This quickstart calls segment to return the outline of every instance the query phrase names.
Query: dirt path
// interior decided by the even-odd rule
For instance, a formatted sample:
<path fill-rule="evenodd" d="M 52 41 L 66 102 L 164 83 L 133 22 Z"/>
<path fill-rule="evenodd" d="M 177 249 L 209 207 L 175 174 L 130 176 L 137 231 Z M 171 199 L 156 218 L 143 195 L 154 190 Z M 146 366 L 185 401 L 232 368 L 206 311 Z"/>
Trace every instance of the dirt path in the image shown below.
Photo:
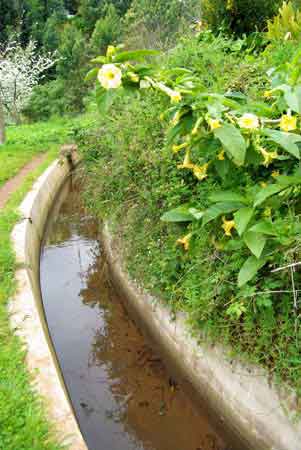
<path fill-rule="evenodd" d="M 33 159 L 20 170 L 18 174 L 6 182 L 0 189 L 0 210 L 4 207 L 10 196 L 13 193 L 20 187 L 23 181 L 28 174 L 42 163 L 46 159 L 46 154 L 40 154 Z"/>

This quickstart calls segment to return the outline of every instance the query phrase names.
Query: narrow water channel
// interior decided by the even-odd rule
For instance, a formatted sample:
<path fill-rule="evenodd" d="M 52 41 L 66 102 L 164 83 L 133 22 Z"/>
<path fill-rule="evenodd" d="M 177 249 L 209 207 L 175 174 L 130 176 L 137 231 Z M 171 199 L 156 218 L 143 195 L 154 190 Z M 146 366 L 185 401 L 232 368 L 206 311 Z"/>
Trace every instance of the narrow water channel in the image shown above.
<path fill-rule="evenodd" d="M 98 237 L 98 222 L 88 215 L 81 204 L 78 189 L 73 187 L 68 193 L 63 203 L 58 200 L 47 229 L 41 253 L 41 286 L 44 308 L 50 332 L 69 394 L 83 435 L 90 450 L 226 450 L 226 445 L 210 424 L 205 412 L 198 409 L 168 373 L 158 355 L 154 353 L 126 312 L 122 303 L 110 282 Z"/>

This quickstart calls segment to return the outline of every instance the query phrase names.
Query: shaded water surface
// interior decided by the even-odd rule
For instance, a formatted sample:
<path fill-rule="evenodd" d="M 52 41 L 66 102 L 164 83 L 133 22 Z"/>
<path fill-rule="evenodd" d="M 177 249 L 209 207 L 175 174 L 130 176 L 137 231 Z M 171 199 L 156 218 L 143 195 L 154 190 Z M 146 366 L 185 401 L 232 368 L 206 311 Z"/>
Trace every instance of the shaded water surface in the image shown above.
<path fill-rule="evenodd" d="M 85 212 L 80 203 L 78 191 L 73 189 L 67 196 L 58 213 L 49 224 L 41 254 L 41 286 L 44 306 L 50 331 L 69 393 L 82 431 L 90 450 L 225 450 L 225 445 L 209 424 L 205 414 L 199 411 L 182 390 L 171 378 L 158 356 L 150 347 L 129 317 L 108 278 L 98 237 L 98 223 Z"/>

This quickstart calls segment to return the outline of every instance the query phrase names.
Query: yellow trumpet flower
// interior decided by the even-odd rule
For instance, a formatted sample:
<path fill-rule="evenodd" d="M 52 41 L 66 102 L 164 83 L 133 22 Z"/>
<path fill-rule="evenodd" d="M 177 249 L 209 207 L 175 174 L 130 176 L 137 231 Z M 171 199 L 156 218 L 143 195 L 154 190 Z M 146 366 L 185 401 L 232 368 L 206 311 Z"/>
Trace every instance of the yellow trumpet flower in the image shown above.
<path fill-rule="evenodd" d="M 214 130 L 221 127 L 221 124 L 219 120 L 217 119 L 209 118 L 207 121 L 210 127 L 211 131 L 215 131 Z"/>
<path fill-rule="evenodd" d="M 179 145 L 174 145 L 172 146 L 172 150 L 175 154 L 176 153 L 185 148 L 188 147 L 189 143 L 187 142 L 185 142 Z"/>
<path fill-rule="evenodd" d="M 139 82 L 139 77 L 136 73 L 132 72 L 129 72 L 128 75 L 131 81 L 137 83 Z"/>
<path fill-rule="evenodd" d="M 111 45 L 110 44 L 107 48 L 106 56 L 108 57 L 112 56 L 116 53 L 116 49 L 117 50 L 115 46 Z"/>
<path fill-rule="evenodd" d="M 194 167 L 194 166 L 190 161 L 190 150 L 187 150 L 183 163 L 177 166 L 180 169 L 193 169 Z"/>
<path fill-rule="evenodd" d="M 180 238 L 175 242 L 179 245 L 182 245 L 185 251 L 187 251 L 189 248 L 190 241 L 192 234 L 193 233 L 190 233 L 185 236 L 181 238 Z"/>
<path fill-rule="evenodd" d="M 264 159 L 263 164 L 266 168 L 267 167 L 273 162 L 273 160 L 278 158 L 278 156 L 277 152 L 269 152 L 264 149 L 261 146 L 260 151 Z"/>
<path fill-rule="evenodd" d="M 273 178 L 277 178 L 280 174 L 281 173 L 277 170 L 276 170 L 272 172 L 271 175 Z"/>
<path fill-rule="evenodd" d="M 234 220 L 226 220 L 224 216 L 222 220 L 223 220 L 222 228 L 223 228 L 225 232 L 226 237 L 227 236 L 232 236 L 232 234 L 231 232 L 234 227 L 235 229 L 235 224 Z"/>
<path fill-rule="evenodd" d="M 297 125 L 297 118 L 296 116 L 292 116 L 288 114 L 286 114 L 282 116 L 280 122 L 280 129 L 286 132 L 292 131 L 296 129 Z"/>
<path fill-rule="evenodd" d="M 194 176 L 200 181 L 201 181 L 207 177 L 208 176 L 207 172 L 209 164 L 210 163 L 205 163 L 205 164 L 201 166 L 193 165 L 193 168 L 192 166 Z"/>

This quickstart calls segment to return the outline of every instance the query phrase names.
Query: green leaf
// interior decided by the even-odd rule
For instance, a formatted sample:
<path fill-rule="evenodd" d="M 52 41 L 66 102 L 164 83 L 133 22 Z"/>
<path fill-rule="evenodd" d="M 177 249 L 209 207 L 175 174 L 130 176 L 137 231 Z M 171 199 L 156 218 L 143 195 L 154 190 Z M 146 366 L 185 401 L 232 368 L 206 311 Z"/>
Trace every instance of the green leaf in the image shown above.
<path fill-rule="evenodd" d="M 189 212 L 196 220 L 200 220 L 203 216 L 204 215 L 204 211 L 201 211 L 195 208 L 189 208 Z"/>
<path fill-rule="evenodd" d="M 300 114 L 301 112 L 301 87 L 298 85 L 295 89 L 291 90 L 291 89 L 286 91 L 284 95 L 284 97 L 286 101 L 289 108 L 294 111 Z"/>
<path fill-rule="evenodd" d="M 278 185 L 276 184 L 272 184 L 260 190 L 255 197 L 254 203 L 254 207 L 256 207 L 262 204 L 266 199 L 279 192 L 282 190 L 283 190 L 283 186 Z"/>
<path fill-rule="evenodd" d="M 248 202 L 244 196 L 235 192 L 231 191 L 220 191 L 222 192 L 217 192 L 210 195 L 209 198 L 212 202 L 239 202 L 247 204 Z"/>
<path fill-rule="evenodd" d="M 242 135 L 238 129 L 234 125 L 230 124 L 224 124 L 224 125 L 214 130 L 215 135 L 221 142 L 226 151 L 233 157 L 233 160 L 236 165 L 243 165 L 245 158 L 247 146 L 245 141 Z"/>
<path fill-rule="evenodd" d="M 278 232 L 276 231 L 272 222 L 267 220 L 262 220 L 251 227 L 249 231 L 252 232 L 261 233 L 274 236 L 278 235 Z"/>
<path fill-rule="evenodd" d="M 223 214 L 227 214 L 241 208 L 243 204 L 239 202 L 225 202 L 223 203 L 218 203 L 210 207 L 204 212 L 202 224 L 203 226 L 207 224 L 209 222 L 215 219 L 221 215 Z"/>
<path fill-rule="evenodd" d="M 289 153 L 296 157 L 298 159 L 300 159 L 300 151 L 297 142 L 301 142 L 301 136 L 293 133 L 288 133 L 276 130 L 267 129 L 263 129 L 262 132 L 263 134 L 279 145 L 285 150 Z"/>
<path fill-rule="evenodd" d="M 190 212 L 191 207 L 190 209 L 187 205 L 182 205 L 165 213 L 161 216 L 161 220 L 165 222 L 190 222 L 194 220 L 196 220 L 195 219 L 194 215 Z"/>
<path fill-rule="evenodd" d="M 92 63 L 103 64 L 105 64 L 107 62 L 107 58 L 104 56 L 99 56 L 91 60 Z"/>
<path fill-rule="evenodd" d="M 237 211 L 234 215 L 235 227 L 237 231 L 240 236 L 243 234 L 247 227 L 253 215 L 254 211 L 252 208 L 245 207 L 247 208 L 242 208 Z"/>
<path fill-rule="evenodd" d="M 134 51 L 128 51 L 119 53 L 113 57 L 114 62 L 122 62 L 132 60 L 139 60 L 143 59 L 148 56 L 151 56 L 158 55 L 160 52 L 156 50 L 138 50 Z"/>
<path fill-rule="evenodd" d="M 218 174 L 223 180 L 226 179 L 227 176 L 229 172 L 231 165 L 231 163 L 227 157 L 225 160 L 217 160 L 214 162 L 214 166 Z"/>
<path fill-rule="evenodd" d="M 104 90 L 101 86 L 97 86 L 96 91 L 96 101 L 98 108 L 100 112 L 107 113 L 107 112 L 111 106 L 114 100 L 115 94 L 114 90 Z"/>
<path fill-rule="evenodd" d="M 260 269 L 266 263 L 266 259 L 264 258 L 259 259 L 254 256 L 250 256 L 245 262 L 242 267 L 239 273 L 238 278 L 238 286 L 241 287 L 253 278 Z"/>
<path fill-rule="evenodd" d="M 261 255 L 267 240 L 266 236 L 260 233 L 255 232 L 251 231 L 249 231 L 245 233 L 244 237 L 244 241 L 252 253 L 259 259 Z"/>
<path fill-rule="evenodd" d="M 97 77 L 98 71 L 99 73 L 99 68 L 94 68 L 90 70 L 86 75 L 84 81 L 86 82 L 91 80 Z"/>
<path fill-rule="evenodd" d="M 288 176 L 280 175 L 278 176 L 277 177 L 277 184 L 279 184 L 283 186 L 289 186 L 301 184 L 301 176 L 299 175 L 292 175 Z"/>

